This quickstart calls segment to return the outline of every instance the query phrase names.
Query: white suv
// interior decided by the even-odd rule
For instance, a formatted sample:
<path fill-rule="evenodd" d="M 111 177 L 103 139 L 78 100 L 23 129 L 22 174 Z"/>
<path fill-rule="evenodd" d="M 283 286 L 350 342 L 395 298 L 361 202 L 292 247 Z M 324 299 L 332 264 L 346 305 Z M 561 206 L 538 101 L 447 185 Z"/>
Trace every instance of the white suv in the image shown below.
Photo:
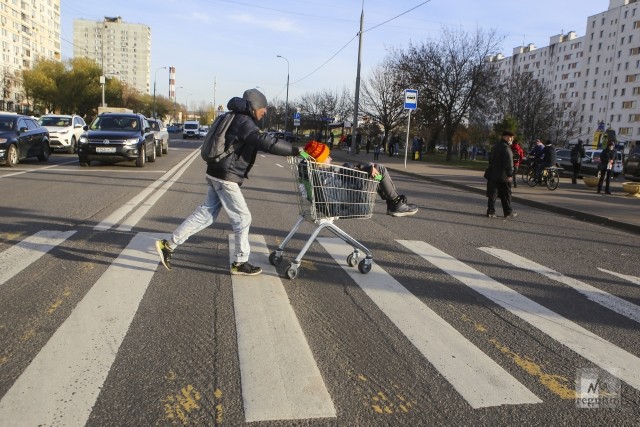
<path fill-rule="evenodd" d="M 82 117 L 75 115 L 56 115 L 51 114 L 42 116 L 39 120 L 40 125 L 44 127 L 49 131 L 50 137 L 50 145 L 52 149 L 58 148 L 66 150 L 68 154 L 73 154 L 77 152 L 77 142 L 85 131 L 84 128 L 86 124 Z"/>

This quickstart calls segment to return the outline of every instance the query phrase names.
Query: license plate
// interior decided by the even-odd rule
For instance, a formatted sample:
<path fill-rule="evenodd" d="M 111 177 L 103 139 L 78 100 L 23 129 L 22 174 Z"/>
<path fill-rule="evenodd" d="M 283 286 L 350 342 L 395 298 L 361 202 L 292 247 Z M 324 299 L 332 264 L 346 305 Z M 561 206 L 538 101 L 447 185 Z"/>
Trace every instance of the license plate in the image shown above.
<path fill-rule="evenodd" d="M 96 153 L 115 153 L 116 151 L 116 147 L 96 147 Z"/>

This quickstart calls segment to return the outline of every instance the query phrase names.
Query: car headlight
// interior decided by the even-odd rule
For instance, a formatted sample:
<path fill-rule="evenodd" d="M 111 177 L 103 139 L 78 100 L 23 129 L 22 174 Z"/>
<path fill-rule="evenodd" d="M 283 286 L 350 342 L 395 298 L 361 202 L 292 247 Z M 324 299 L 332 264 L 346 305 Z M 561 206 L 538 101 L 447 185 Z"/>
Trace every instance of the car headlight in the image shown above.
<path fill-rule="evenodd" d="M 0 144 L 4 144 L 6 143 L 8 139 L 6 138 L 0 138 Z"/>
<path fill-rule="evenodd" d="M 83 136 L 80 137 L 78 141 L 79 144 L 87 144 L 89 141 L 87 137 L 83 135 Z"/>
<path fill-rule="evenodd" d="M 124 140 L 124 145 L 135 145 L 137 144 L 139 140 L 136 138 L 132 138 L 134 139 L 128 139 Z"/>

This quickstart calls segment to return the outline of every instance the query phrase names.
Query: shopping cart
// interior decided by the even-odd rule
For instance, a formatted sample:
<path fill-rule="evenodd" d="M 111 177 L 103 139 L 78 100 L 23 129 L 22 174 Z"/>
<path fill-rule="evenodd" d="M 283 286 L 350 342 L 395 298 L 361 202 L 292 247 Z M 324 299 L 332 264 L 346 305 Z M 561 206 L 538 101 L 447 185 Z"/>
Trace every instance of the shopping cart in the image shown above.
<path fill-rule="evenodd" d="M 359 271 L 364 274 L 370 271 L 373 259 L 370 251 L 363 245 L 333 223 L 338 219 L 366 219 L 371 218 L 377 194 L 378 180 L 370 177 L 368 172 L 341 166 L 322 164 L 296 157 L 288 157 L 287 161 L 291 168 L 293 180 L 298 201 L 300 216 L 293 228 L 277 249 L 270 254 L 269 261 L 274 266 L 281 264 L 284 250 L 286 246 L 305 220 L 317 226 L 294 261 L 288 266 L 285 272 L 288 278 L 293 279 L 297 277 L 302 258 L 322 229 L 327 229 L 355 249 L 347 258 L 347 264 L 352 267 L 358 266 Z M 365 253 L 365 258 L 360 260 L 361 251 Z"/>

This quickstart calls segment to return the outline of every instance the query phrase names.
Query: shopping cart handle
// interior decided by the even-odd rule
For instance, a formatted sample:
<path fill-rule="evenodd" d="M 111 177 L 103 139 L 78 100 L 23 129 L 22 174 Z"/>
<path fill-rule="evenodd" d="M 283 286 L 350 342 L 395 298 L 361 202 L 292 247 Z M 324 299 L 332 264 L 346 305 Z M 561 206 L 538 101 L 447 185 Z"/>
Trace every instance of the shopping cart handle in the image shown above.
<path fill-rule="evenodd" d="M 311 157 L 308 153 L 302 150 L 299 152 L 299 156 L 306 160 L 309 160 Z"/>

